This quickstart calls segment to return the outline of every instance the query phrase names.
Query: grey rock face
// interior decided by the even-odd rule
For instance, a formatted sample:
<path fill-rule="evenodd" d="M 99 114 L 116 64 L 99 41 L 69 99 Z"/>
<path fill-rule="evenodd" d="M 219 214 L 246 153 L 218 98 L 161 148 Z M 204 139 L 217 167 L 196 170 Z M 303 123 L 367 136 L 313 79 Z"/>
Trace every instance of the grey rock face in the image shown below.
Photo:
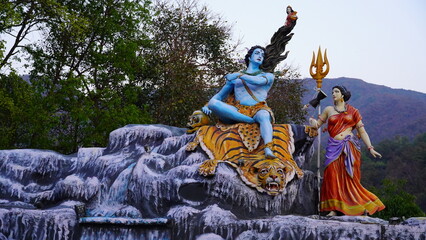
<path fill-rule="evenodd" d="M 316 178 L 312 172 L 306 170 L 303 179 L 295 179 L 287 185 L 286 192 L 275 197 L 260 193 L 243 183 L 234 169 L 224 164 L 219 164 L 216 175 L 210 178 L 201 177 L 197 171 L 198 167 L 207 157 L 201 149 L 191 152 L 184 151 L 186 144 L 192 140 L 194 136 L 185 134 L 185 129 L 159 125 L 130 125 L 111 132 L 109 144 L 106 148 L 81 148 L 76 154 L 68 156 L 45 150 L 0 150 L 0 239 L 115 239 L 119 236 L 128 236 L 120 239 L 206 239 L 210 237 L 218 239 L 336 239 L 340 237 L 366 239 L 390 239 L 394 236 L 424 237 L 425 223 L 421 221 L 408 222 L 404 225 L 389 225 L 384 221 L 365 224 L 359 221 L 355 222 L 343 218 L 337 219 L 319 220 L 309 217 L 316 213 L 318 192 Z M 296 148 L 295 159 L 301 166 L 310 158 L 312 151 L 311 141 L 306 144 L 302 140 L 306 138 L 297 126 L 293 126 Z M 130 228 L 125 225 L 128 218 L 168 218 L 172 222 L 165 226 Z M 88 216 L 106 218 L 110 225 L 81 225 L 73 208 L 77 205 L 84 205 Z"/>

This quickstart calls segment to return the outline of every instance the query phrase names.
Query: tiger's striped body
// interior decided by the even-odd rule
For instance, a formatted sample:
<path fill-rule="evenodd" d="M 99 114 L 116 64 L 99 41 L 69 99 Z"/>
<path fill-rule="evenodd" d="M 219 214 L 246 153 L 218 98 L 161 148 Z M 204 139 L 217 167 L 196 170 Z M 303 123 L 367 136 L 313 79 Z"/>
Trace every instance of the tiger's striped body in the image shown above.
<path fill-rule="evenodd" d="M 273 124 L 273 141 L 274 145 L 273 150 L 277 158 L 273 159 L 266 159 L 264 155 L 264 147 L 259 137 L 259 130 L 257 124 L 252 124 L 240 123 L 234 125 L 222 128 L 215 126 L 204 126 L 199 129 L 193 142 L 189 143 L 186 150 L 194 150 L 199 144 L 210 158 L 201 164 L 199 168 L 199 173 L 205 176 L 214 175 L 218 162 L 224 162 L 235 168 L 244 182 L 250 186 L 254 187 L 261 192 L 265 192 L 270 195 L 276 195 L 284 190 L 287 183 L 293 179 L 296 174 L 299 178 L 303 177 L 303 172 L 297 165 L 293 159 L 294 145 L 293 135 L 291 126 L 287 124 Z"/>

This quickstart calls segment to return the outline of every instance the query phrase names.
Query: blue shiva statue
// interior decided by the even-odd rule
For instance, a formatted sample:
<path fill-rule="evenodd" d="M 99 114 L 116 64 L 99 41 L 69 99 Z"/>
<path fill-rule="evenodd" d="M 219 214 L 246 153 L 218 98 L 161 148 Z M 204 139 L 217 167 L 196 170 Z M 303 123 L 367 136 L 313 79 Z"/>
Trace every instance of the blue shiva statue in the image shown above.
<path fill-rule="evenodd" d="M 203 112 L 208 115 L 212 113 L 216 115 L 222 123 L 228 124 L 241 123 L 258 123 L 260 127 L 260 134 L 265 145 L 265 157 L 271 159 L 276 158 L 273 152 L 273 140 L 272 142 L 273 132 L 272 124 L 274 121 L 273 111 L 267 106 L 266 101 L 267 95 L 273 84 L 274 80 L 274 74 L 262 71 L 260 68 L 265 58 L 265 48 L 258 46 L 253 46 L 248 52 L 245 57 L 245 62 L 248 68 L 240 72 L 225 75 L 226 83 L 220 91 L 210 99 L 207 105 L 202 108 Z M 230 97 L 233 93 L 234 97 Z"/>

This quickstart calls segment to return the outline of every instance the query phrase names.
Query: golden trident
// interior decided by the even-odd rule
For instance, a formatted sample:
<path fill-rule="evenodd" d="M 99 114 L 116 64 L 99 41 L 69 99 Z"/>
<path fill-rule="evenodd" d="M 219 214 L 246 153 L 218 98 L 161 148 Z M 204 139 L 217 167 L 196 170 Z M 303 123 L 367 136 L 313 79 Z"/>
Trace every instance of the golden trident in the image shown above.
<path fill-rule="evenodd" d="M 313 52 L 313 56 L 310 68 L 310 74 L 312 78 L 316 80 L 317 84 L 317 89 L 320 89 L 322 86 L 322 81 L 324 77 L 328 74 L 329 70 L 329 63 L 327 58 L 327 54 L 326 49 L 324 55 L 324 60 L 322 57 L 321 50 L 320 46 L 319 48 L 316 61 L 315 63 L 315 52 Z M 314 73 L 312 68 L 316 68 L 316 72 Z M 326 68 L 323 72 L 323 68 L 326 64 Z"/>
<path fill-rule="evenodd" d="M 317 89 L 315 90 L 319 93 L 318 94 L 321 92 L 322 82 L 323 78 L 328 74 L 329 70 L 329 63 L 327 58 L 326 49 L 324 55 L 324 60 L 321 53 L 321 49 L 319 46 L 319 48 L 316 61 L 315 63 L 315 51 L 313 54 L 312 63 L 311 61 L 310 70 L 310 74 L 312 78 L 316 80 L 317 85 Z M 317 167 L 318 189 L 318 199 L 321 199 L 320 192 L 321 185 L 320 184 L 321 175 L 320 172 L 320 154 L 321 150 L 320 145 L 321 135 L 321 131 L 318 131 L 318 137 L 317 135 L 318 140 L 317 149 Z M 321 113 L 321 107 L 319 103 L 318 104 L 318 115 L 322 114 Z M 320 203 L 318 203 L 318 215 L 320 212 Z M 316 71 L 314 74 L 313 68 L 315 67 Z M 324 65 L 326 65 L 326 69 L 324 71 Z"/>

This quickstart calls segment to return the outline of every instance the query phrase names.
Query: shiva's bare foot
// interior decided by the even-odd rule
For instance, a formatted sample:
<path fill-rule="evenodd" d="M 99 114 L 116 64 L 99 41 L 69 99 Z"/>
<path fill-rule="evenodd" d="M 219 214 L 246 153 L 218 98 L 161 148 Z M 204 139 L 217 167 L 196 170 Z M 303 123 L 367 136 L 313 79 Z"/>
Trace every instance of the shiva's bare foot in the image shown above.
<path fill-rule="evenodd" d="M 273 159 L 277 157 L 275 156 L 270 148 L 266 148 L 264 149 L 265 155 L 265 157 L 268 159 Z"/>

